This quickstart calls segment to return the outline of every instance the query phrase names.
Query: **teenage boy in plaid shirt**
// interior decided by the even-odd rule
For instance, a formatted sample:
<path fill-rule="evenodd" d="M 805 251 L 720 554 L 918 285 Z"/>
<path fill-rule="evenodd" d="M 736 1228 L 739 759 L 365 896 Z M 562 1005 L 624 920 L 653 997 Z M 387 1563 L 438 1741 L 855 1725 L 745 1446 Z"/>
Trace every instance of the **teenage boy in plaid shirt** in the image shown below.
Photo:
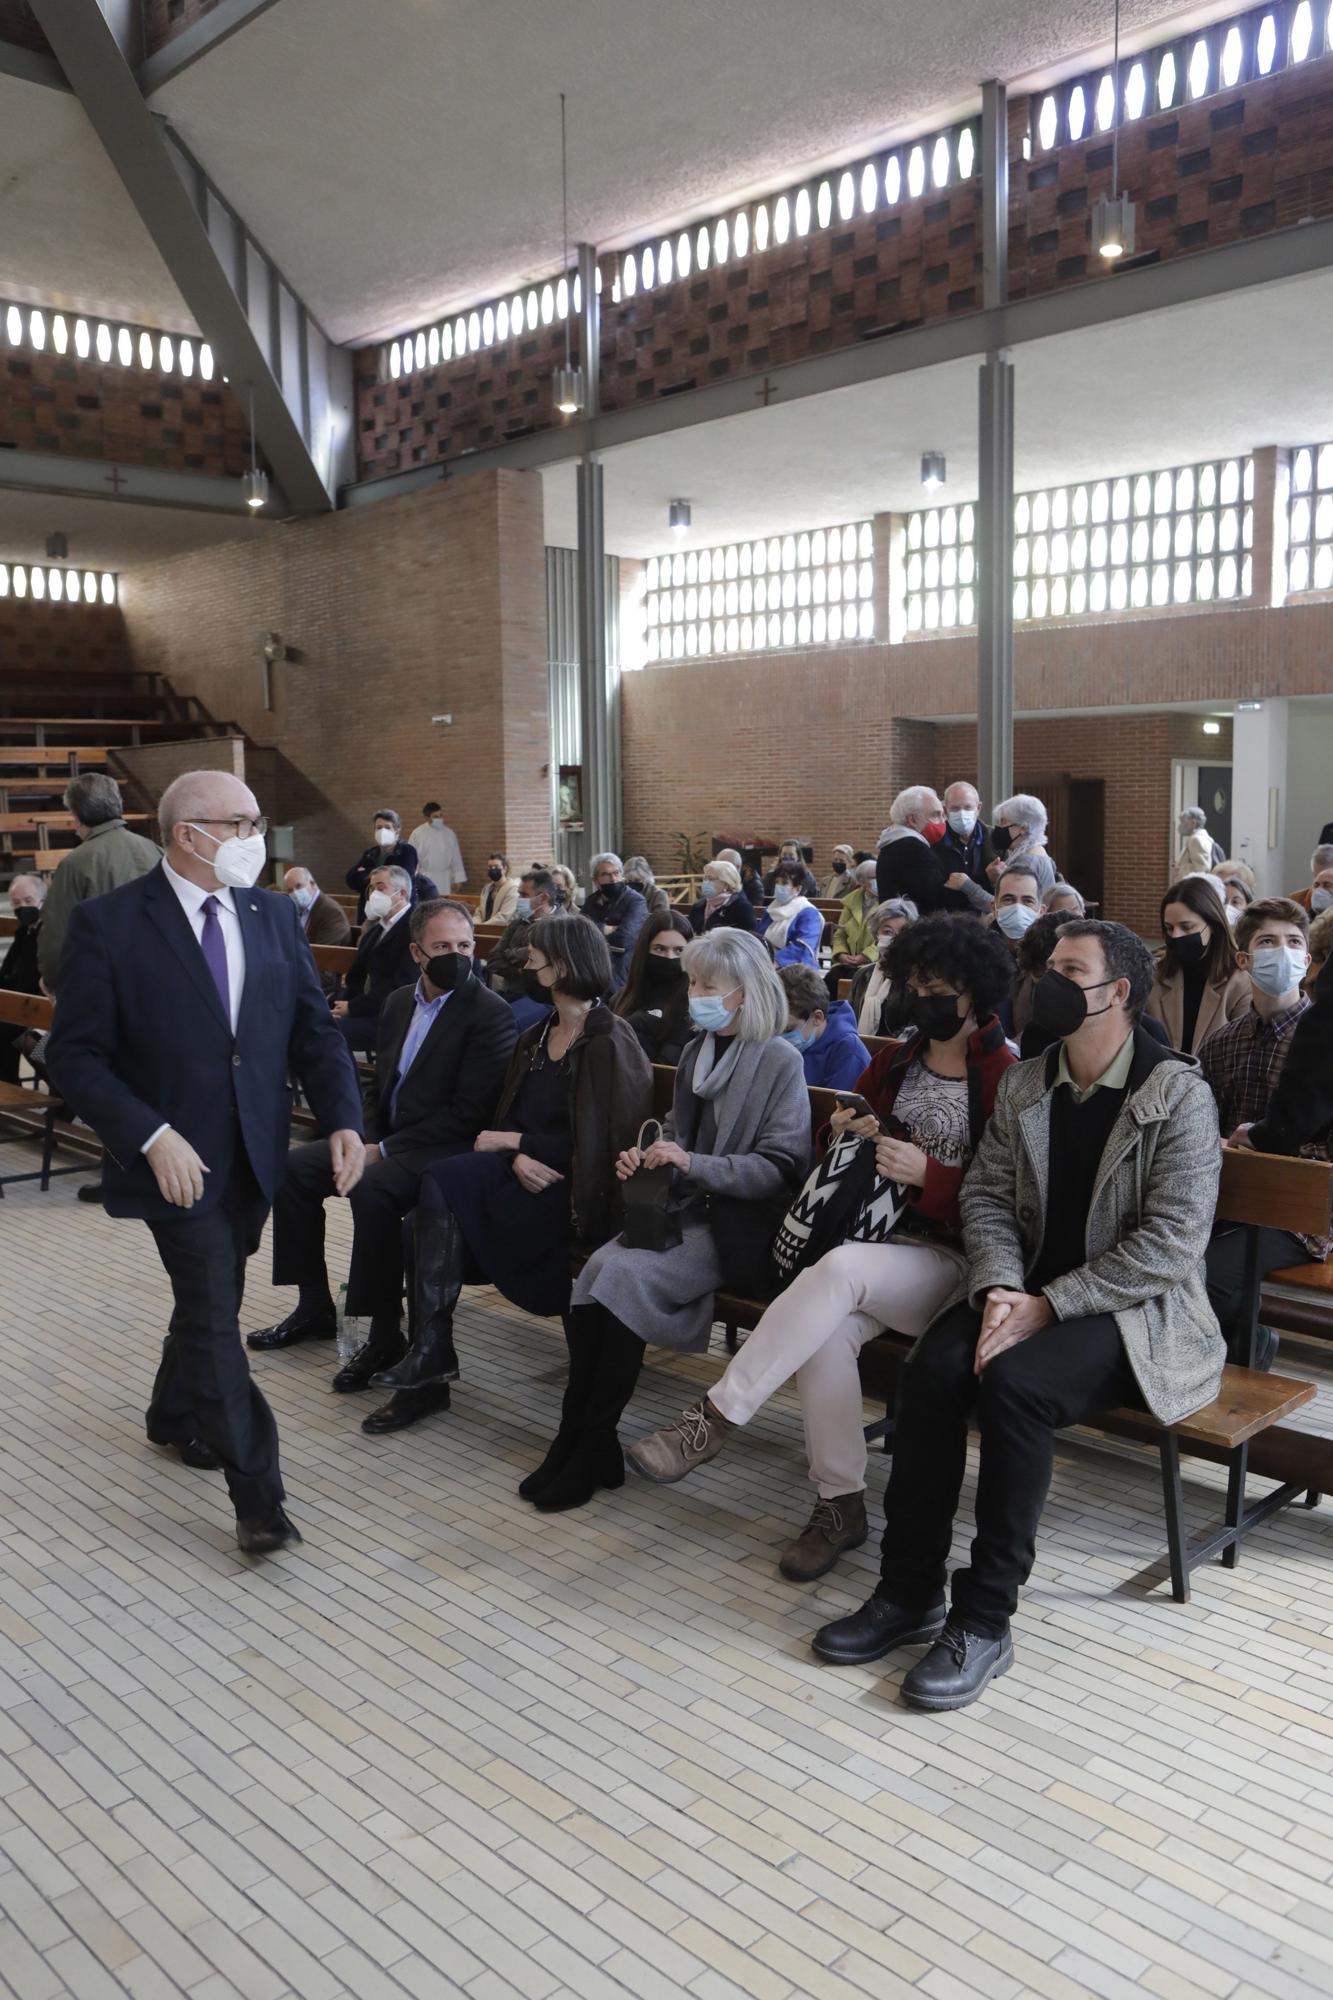
<path fill-rule="evenodd" d="M 1239 964 L 1249 974 L 1252 988 L 1252 1009 L 1207 1036 L 1197 1057 L 1215 1097 L 1224 1138 L 1265 1116 L 1297 1025 L 1312 1004 L 1300 988 L 1310 962 L 1307 913 L 1286 897 L 1253 902 L 1240 914 L 1235 933 Z M 1243 1342 L 1245 1230 L 1237 1225 L 1219 1225 L 1205 1258 L 1209 1294 L 1233 1360 L 1239 1358 Z M 1326 1258 L 1330 1241 L 1272 1228 L 1259 1230 L 1258 1267 L 1261 1276 L 1276 1268 Z M 1261 1327 L 1254 1365 L 1270 1369 L 1277 1351 L 1277 1336 Z M 1307 1155 L 1328 1158 L 1326 1136 L 1302 1149 Z"/>

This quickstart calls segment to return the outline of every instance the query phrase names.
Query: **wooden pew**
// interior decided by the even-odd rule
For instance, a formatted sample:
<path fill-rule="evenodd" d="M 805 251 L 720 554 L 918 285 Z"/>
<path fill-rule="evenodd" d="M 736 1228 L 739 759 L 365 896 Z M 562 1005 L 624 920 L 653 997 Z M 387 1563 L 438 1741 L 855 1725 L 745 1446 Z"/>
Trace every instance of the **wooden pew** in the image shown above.
<path fill-rule="evenodd" d="M 109 753 L 105 746 L 58 746 L 9 745 L 0 743 L 0 768 L 15 767 L 34 767 L 84 765 L 106 765 Z"/>
<path fill-rule="evenodd" d="M 90 1147 L 100 1155 L 100 1146 L 91 1132 L 73 1127 L 71 1116 L 60 1097 L 36 1079 L 31 1085 L 0 1081 L 0 1116 L 42 1139 L 41 1167 L 34 1172 L 0 1174 L 0 1199 L 4 1198 L 4 1185 L 37 1179 L 45 1192 L 56 1175 L 87 1170 L 88 1160 L 67 1167 L 53 1167 L 52 1160 L 57 1141 L 62 1138 Z M 41 1033 L 50 1030 L 55 1004 L 44 997 L 0 990 L 0 1024 Z"/>

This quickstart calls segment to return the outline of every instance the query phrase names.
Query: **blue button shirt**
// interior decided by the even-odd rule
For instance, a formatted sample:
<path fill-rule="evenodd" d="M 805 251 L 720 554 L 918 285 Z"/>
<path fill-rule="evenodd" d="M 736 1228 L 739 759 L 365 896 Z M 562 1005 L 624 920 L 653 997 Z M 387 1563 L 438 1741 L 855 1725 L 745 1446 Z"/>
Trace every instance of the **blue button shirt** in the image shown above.
<path fill-rule="evenodd" d="M 397 1099 L 403 1083 L 433 1024 L 447 1000 L 452 996 L 448 993 L 438 994 L 429 1001 L 424 998 L 423 983 L 419 978 L 415 991 L 413 1013 L 401 1049 L 397 1075 L 391 1092 L 389 1108 L 391 1123 L 396 1116 Z"/>

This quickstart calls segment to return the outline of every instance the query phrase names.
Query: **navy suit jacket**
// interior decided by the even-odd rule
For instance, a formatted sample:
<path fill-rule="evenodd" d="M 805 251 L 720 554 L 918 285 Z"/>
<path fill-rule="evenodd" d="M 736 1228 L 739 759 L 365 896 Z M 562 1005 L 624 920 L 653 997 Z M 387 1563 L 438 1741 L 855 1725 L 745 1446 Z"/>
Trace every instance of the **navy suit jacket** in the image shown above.
<path fill-rule="evenodd" d="M 61 992 L 48 1049 L 48 1068 L 62 1096 L 98 1134 L 106 1150 L 102 1196 L 110 1214 L 162 1221 L 184 1213 L 163 1200 L 141 1148 L 165 1122 L 189 1142 L 210 1170 L 192 1214 L 206 1212 L 223 1197 L 242 1146 L 261 1190 L 270 1202 L 284 1171 L 289 1147 L 293 1073 L 324 1131 L 363 1129 L 355 1063 L 330 1013 L 292 899 L 255 889 L 232 891 L 245 950 L 245 978 L 235 1038 L 189 919 L 161 868 L 73 908 L 60 965 Z"/>

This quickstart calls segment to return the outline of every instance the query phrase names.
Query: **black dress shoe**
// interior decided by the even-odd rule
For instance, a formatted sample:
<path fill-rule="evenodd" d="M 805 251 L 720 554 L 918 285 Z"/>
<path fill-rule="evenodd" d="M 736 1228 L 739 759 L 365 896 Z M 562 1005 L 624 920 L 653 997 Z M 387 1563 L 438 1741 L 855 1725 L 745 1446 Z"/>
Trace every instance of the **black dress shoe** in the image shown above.
<path fill-rule="evenodd" d="M 976 1700 L 991 1679 L 1007 1672 L 1014 1662 L 1012 1639 L 1008 1632 L 999 1640 L 968 1632 L 950 1620 L 923 1659 L 916 1663 L 904 1679 L 902 1693 L 906 1705 L 925 1711 L 947 1711 L 961 1708 Z"/>
<path fill-rule="evenodd" d="M 255 1556 L 267 1555 L 287 1547 L 296 1547 L 302 1545 L 302 1537 L 283 1509 L 279 1506 L 271 1515 L 237 1520 L 236 1531 L 238 1545 L 244 1553 Z"/>
<path fill-rule="evenodd" d="M 295 1345 L 308 1338 L 331 1339 L 337 1337 L 336 1309 L 330 1304 L 315 1311 L 304 1311 L 298 1306 L 291 1314 L 271 1327 L 246 1335 L 246 1346 L 253 1351 L 269 1351 Z"/>
<path fill-rule="evenodd" d="M 942 1594 L 930 1607 L 906 1607 L 877 1591 L 858 1611 L 818 1628 L 811 1642 L 815 1656 L 835 1664 L 863 1664 L 876 1661 L 898 1646 L 934 1640 L 945 1624 L 946 1604 Z"/>
<path fill-rule="evenodd" d="M 400 1390 L 363 1420 L 361 1428 L 368 1435 L 382 1435 L 408 1428 L 425 1417 L 450 1408 L 450 1391 L 447 1384 L 433 1384 L 421 1389 Z"/>
<path fill-rule="evenodd" d="M 367 1341 L 344 1365 L 333 1377 L 331 1386 L 334 1391 L 342 1393 L 361 1391 L 369 1387 L 377 1371 L 392 1365 L 404 1352 L 404 1343 L 400 1334 L 392 1340 L 379 1341 L 374 1338 Z"/>
<path fill-rule="evenodd" d="M 92 1184 L 85 1184 L 78 1189 L 76 1199 L 83 1203 L 94 1203 L 101 1205 L 104 1200 L 100 1181 Z"/>
<path fill-rule="evenodd" d="M 193 1469 L 209 1471 L 221 1469 L 221 1461 L 199 1438 L 193 1437 L 183 1440 L 155 1438 L 150 1435 L 149 1442 L 162 1449 L 175 1450 L 183 1464 Z"/>

